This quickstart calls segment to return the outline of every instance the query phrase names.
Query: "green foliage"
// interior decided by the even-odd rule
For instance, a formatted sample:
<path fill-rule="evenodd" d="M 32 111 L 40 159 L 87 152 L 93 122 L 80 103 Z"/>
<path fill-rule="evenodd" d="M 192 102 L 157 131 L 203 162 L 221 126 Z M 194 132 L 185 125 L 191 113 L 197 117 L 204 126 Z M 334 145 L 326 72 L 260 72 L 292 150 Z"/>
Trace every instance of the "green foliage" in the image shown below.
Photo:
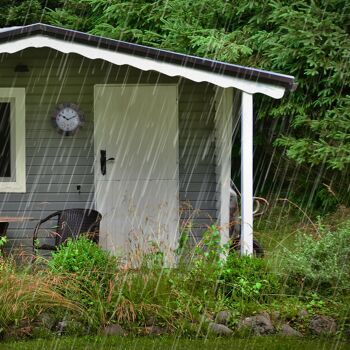
<path fill-rule="evenodd" d="M 267 265 L 265 260 L 258 258 L 243 256 L 242 257 L 238 256 L 236 252 L 232 252 L 227 259 L 221 274 L 220 279 L 221 288 L 223 292 L 229 299 L 238 301 L 243 299 L 244 301 L 253 300 L 266 301 L 270 294 L 278 293 L 280 289 L 279 280 L 277 276 L 271 272 Z"/>
<path fill-rule="evenodd" d="M 80 303 L 87 308 L 100 308 L 100 299 L 104 299 L 108 292 L 109 284 L 115 273 L 117 265 L 117 260 L 107 252 L 103 250 L 93 242 L 84 236 L 80 236 L 77 240 L 68 239 L 66 244 L 60 246 L 58 251 L 52 254 L 52 258 L 48 263 L 48 267 L 52 273 L 60 276 L 64 275 L 68 276 L 66 287 L 64 291 L 64 295 Z M 72 282 L 72 276 L 74 277 Z"/>
<path fill-rule="evenodd" d="M 330 231 L 319 223 L 319 230 L 320 238 L 315 238 L 309 234 L 301 236 L 297 242 L 295 247 L 292 251 L 286 250 L 283 262 L 285 272 L 289 277 L 290 285 L 294 284 L 297 289 L 303 288 L 317 290 L 321 293 L 331 294 L 338 294 L 350 288 L 350 267 L 349 263 L 350 249 L 350 221 L 347 221 L 334 231 Z"/>
<path fill-rule="evenodd" d="M 56 25 L 114 38 L 209 58 L 271 70 L 295 76 L 298 83 L 298 89 L 277 102 L 263 97 L 255 99 L 257 115 L 261 120 L 276 118 L 265 131 L 269 136 L 262 145 L 265 153 L 276 154 L 270 147 L 271 143 L 297 164 L 307 166 L 305 173 L 314 172 L 318 177 L 319 186 L 323 182 L 331 184 L 340 195 L 337 201 L 346 201 L 348 196 L 343 194 L 343 186 L 348 186 L 350 159 L 350 44 L 349 36 L 350 4 L 345 0 L 314 1 L 300 0 L 296 1 L 274 0 L 232 2 L 223 0 L 137 0 L 40 0 L 12 1 L 0 0 L 0 26 L 19 25 L 41 21 Z M 301 193 L 313 194 L 313 176 L 302 180 L 307 182 Z M 334 205 L 327 202 L 328 209 Z M 341 171 L 348 174 L 342 177 Z M 280 155 L 277 162 L 280 166 Z"/>
<path fill-rule="evenodd" d="M 87 31 L 91 33 L 239 64 L 243 64 L 293 75 L 299 84 L 297 90 L 277 103 L 265 98 L 256 101 L 259 118 L 273 117 L 276 121 L 268 132 L 276 145 L 291 159 L 298 163 L 314 167 L 315 173 L 326 179 L 325 169 L 332 171 L 331 178 L 340 177 L 339 171 L 349 171 L 350 157 L 350 140 L 349 136 L 350 120 L 350 45 L 349 34 L 350 4 L 344 0 L 333 0 L 325 2 L 300 0 L 295 2 L 283 0 L 230 2 L 222 0 L 156 0 L 146 1 L 118 0 L 109 1 L 99 0 L 84 0 L 76 1 L 68 0 L 64 6 L 50 12 L 48 19 L 51 23 Z M 265 152 L 269 146 L 265 141 Z M 340 181 L 334 181 L 335 187 Z"/>
<path fill-rule="evenodd" d="M 0 258 L 2 255 L 2 249 L 7 242 L 7 237 L 5 236 L 1 236 L 0 239 Z"/>
<path fill-rule="evenodd" d="M 63 27 L 76 30 L 85 31 L 85 32 L 89 30 L 94 26 L 98 19 L 94 14 L 94 6 L 93 2 L 84 0 L 77 1 L 73 0 L 59 0 L 56 4 L 52 3 L 46 5 L 45 10 L 45 22 L 55 25 L 63 26 Z"/>
<path fill-rule="evenodd" d="M 192 257 L 192 262 L 196 265 L 203 263 L 206 265 L 217 264 L 220 268 L 222 261 L 223 256 L 227 253 L 229 246 L 227 245 L 221 246 L 221 234 L 219 228 L 215 225 L 211 225 L 203 233 L 202 238 L 200 242 L 194 249 L 194 253 Z"/>
<path fill-rule="evenodd" d="M 224 264 L 224 258 L 227 254 L 229 246 L 228 244 L 224 245 L 221 244 L 221 234 L 219 228 L 215 225 L 211 225 L 203 232 L 201 241 L 196 245 L 191 247 L 190 243 L 187 238 L 183 238 L 187 233 L 186 231 L 180 236 L 179 247 L 176 251 L 183 253 L 180 257 L 179 266 L 185 273 L 188 280 L 194 291 L 195 290 L 199 290 L 205 294 L 216 294 L 218 280 Z"/>
<path fill-rule="evenodd" d="M 136 269 L 125 269 L 117 265 L 115 259 L 83 236 L 76 241 L 69 241 L 56 252 L 48 263 L 48 268 L 37 273 L 33 271 L 20 272 L 12 265 L 1 259 L 0 271 L 2 275 L 0 282 L 0 328 L 7 330 L 26 325 L 36 325 L 39 315 L 44 311 L 58 320 L 69 320 L 68 334 L 97 333 L 105 325 L 117 323 L 130 332 L 143 334 L 148 324 L 152 324 L 166 328 L 168 333 L 190 337 L 207 336 L 207 323 L 220 310 L 230 310 L 233 315 L 228 326 L 234 328 L 241 317 L 264 311 L 279 311 L 282 320 L 287 320 L 303 328 L 314 314 L 337 315 L 335 308 L 343 307 L 343 317 L 348 317 L 346 293 L 349 283 L 349 266 L 345 268 L 347 274 L 339 275 L 333 271 L 335 278 L 328 279 L 331 269 L 339 271 L 339 265 L 348 259 L 349 247 L 349 221 L 331 233 L 319 223 L 319 228 L 322 238 L 317 241 L 309 238 L 298 244 L 294 253 L 287 256 L 285 273 L 291 276 L 281 287 L 281 275 L 271 270 L 267 260 L 248 257 L 239 257 L 234 251 L 223 261 L 228 248 L 220 246 L 220 231 L 214 224 L 203 233 L 203 240 L 191 249 L 184 238 L 180 239 L 181 246 L 189 253 L 183 263 L 175 268 L 164 268 L 163 255 L 156 244 L 151 254 L 147 254 L 142 265 Z M 337 295 L 333 294 L 334 282 L 339 276 L 345 279 L 341 287 L 337 281 Z M 45 335 L 45 329 L 38 328 L 32 332 L 33 336 Z M 304 322 L 298 315 L 302 308 L 309 312 Z M 296 281 L 301 281 L 306 288 L 302 291 Z M 328 268 L 321 268 L 320 260 Z M 317 288 L 322 284 L 323 289 Z"/>
<path fill-rule="evenodd" d="M 42 15 L 42 3 L 38 0 L 26 0 L 22 1 L 16 0 L 0 0 L 0 6 L 1 10 L 0 15 L 0 27 L 12 26 L 17 25 L 23 25 L 41 21 Z"/>
<path fill-rule="evenodd" d="M 52 258 L 48 263 L 50 270 L 54 273 L 74 273 L 78 275 L 91 276 L 91 278 L 99 280 L 103 275 L 108 274 L 113 275 L 116 268 L 116 261 L 112 256 L 86 237 L 81 235 L 77 240 L 68 239 L 66 244 L 60 246 L 57 252 L 52 253 Z"/>

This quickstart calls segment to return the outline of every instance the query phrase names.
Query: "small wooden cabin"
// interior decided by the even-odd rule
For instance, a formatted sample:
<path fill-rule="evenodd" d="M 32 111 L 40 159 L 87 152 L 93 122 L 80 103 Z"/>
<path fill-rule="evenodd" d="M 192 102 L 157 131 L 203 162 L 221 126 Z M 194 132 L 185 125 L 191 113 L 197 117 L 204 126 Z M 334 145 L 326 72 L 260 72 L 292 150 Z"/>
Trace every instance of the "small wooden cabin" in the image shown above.
<path fill-rule="evenodd" d="M 223 240 L 228 240 L 229 204 L 229 191 L 231 172 L 231 153 L 233 129 L 242 121 L 242 250 L 249 254 L 252 250 L 252 184 L 253 94 L 260 93 L 280 99 L 286 91 L 295 89 L 294 77 L 176 53 L 86 34 L 43 24 L 34 25 L 0 29 L 0 215 L 42 218 L 54 211 L 67 208 L 95 208 L 103 214 L 100 238 L 102 247 L 119 252 L 139 238 L 172 248 L 177 242 L 180 221 L 194 215 L 194 238 L 199 239 L 204 227 L 214 221 L 221 226 Z M 8 227 L 9 247 L 31 250 L 34 220 Z"/>

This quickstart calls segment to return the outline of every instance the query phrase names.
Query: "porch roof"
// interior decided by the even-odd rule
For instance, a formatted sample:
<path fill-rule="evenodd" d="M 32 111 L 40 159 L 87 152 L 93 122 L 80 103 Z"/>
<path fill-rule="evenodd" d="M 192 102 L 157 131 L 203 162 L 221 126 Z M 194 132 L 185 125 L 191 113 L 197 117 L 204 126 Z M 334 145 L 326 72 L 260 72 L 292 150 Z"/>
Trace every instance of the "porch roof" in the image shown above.
<path fill-rule="evenodd" d="M 4 28 L 0 29 L 0 53 L 13 53 L 31 47 L 49 47 L 65 53 L 76 53 L 92 59 L 103 59 L 117 65 L 127 64 L 143 70 L 153 70 L 171 76 L 181 76 L 197 82 L 204 81 L 226 88 L 233 87 L 252 94 L 261 93 L 276 98 L 281 98 L 286 90 L 292 91 L 297 87 L 293 76 L 232 64 L 174 52 L 88 34 L 72 30 L 39 23 L 25 26 Z"/>

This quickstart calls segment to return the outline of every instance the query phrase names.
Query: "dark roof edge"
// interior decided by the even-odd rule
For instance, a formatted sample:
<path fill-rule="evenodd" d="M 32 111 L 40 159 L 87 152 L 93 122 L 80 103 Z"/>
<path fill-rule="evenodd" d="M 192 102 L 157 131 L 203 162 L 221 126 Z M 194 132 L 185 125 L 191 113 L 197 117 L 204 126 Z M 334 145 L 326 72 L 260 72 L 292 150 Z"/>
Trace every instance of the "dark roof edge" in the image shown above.
<path fill-rule="evenodd" d="M 93 35 L 81 32 L 40 23 L 20 27 L 8 28 L 8 30 L 0 31 L 0 42 L 9 41 L 28 36 L 40 34 L 65 40 L 81 43 L 124 53 L 174 64 L 196 69 L 208 71 L 218 74 L 230 76 L 263 83 L 281 86 L 290 91 L 294 91 L 297 86 L 293 76 L 286 75 L 268 71 L 203 58 L 150 47 L 107 38 Z"/>

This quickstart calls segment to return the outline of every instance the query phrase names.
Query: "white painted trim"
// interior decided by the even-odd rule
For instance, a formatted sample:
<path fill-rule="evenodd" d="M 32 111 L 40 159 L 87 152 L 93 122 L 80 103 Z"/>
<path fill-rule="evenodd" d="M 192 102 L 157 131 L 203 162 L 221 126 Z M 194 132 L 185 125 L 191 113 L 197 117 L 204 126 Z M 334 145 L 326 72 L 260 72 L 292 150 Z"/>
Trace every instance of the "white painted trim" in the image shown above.
<path fill-rule="evenodd" d="M 233 89 L 231 88 L 227 89 L 219 88 L 216 91 L 216 111 L 215 120 L 217 167 L 217 193 L 219 196 L 218 204 L 219 222 L 221 229 L 221 245 L 228 243 L 229 239 L 230 205 L 230 191 L 231 169 L 232 136 L 232 131 L 233 121 L 232 117 L 233 109 Z"/>
<path fill-rule="evenodd" d="M 243 92 L 242 93 L 241 127 L 241 212 L 241 255 L 253 255 L 253 95 Z"/>
<path fill-rule="evenodd" d="M 0 53 L 14 53 L 32 47 L 37 48 L 48 47 L 64 53 L 73 53 L 81 55 L 90 59 L 102 59 L 117 65 L 129 65 L 144 71 L 153 70 L 172 77 L 180 76 L 196 82 L 208 82 L 221 87 L 226 88 L 232 87 L 251 94 L 260 93 L 278 99 L 284 96 L 285 88 L 280 86 L 251 81 L 239 78 L 227 76 L 221 74 L 190 68 L 146 58 L 90 46 L 79 43 L 72 42 L 40 35 L 18 39 L 13 41 L 0 44 Z"/>
<path fill-rule="evenodd" d="M 25 159 L 25 88 L 0 88 L 0 101 L 7 101 L 11 102 L 11 173 L 15 168 L 15 173 L 10 175 L 12 175 L 13 181 L 1 181 L 0 177 L 0 192 L 10 193 L 13 192 L 26 192 L 26 182 Z"/>

